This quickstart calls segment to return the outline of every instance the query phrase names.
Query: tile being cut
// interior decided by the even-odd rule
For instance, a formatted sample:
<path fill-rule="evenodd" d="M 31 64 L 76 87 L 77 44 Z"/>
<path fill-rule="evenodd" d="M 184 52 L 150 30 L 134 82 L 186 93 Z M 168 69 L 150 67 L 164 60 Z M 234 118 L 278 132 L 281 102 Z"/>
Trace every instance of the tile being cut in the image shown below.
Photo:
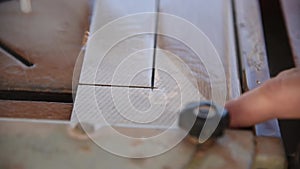
<path fill-rule="evenodd" d="M 155 0 L 144 1 L 136 0 L 99 0 L 95 3 L 90 32 L 90 36 L 88 40 L 86 52 L 80 78 L 80 84 L 87 84 L 112 85 L 121 86 L 133 86 L 150 87 L 152 71 L 153 54 L 153 50 L 154 42 L 154 36 L 156 20 L 155 14 L 156 10 Z M 142 52 L 146 50 L 149 52 Z"/>
<path fill-rule="evenodd" d="M 190 40 L 203 49 L 204 55 L 208 53 L 206 47 L 210 45 L 207 42 L 197 38 L 197 33 L 185 29 L 188 25 L 181 24 L 182 27 L 176 27 L 176 23 L 167 21 L 164 15 L 159 15 L 158 26 L 158 33 L 162 34 L 158 39 L 158 47 L 161 48 L 156 50 L 155 77 L 155 90 L 144 88 L 129 88 L 125 86 L 137 86 L 142 85 L 139 80 L 133 80 L 136 84 L 127 83 L 121 83 L 122 79 L 129 80 L 128 73 L 137 68 L 142 68 L 144 63 L 130 63 L 130 59 L 120 57 L 124 63 L 128 62 L 129 64 L 119 66 L 123 73 L 114 75 L 119 83 L 110 83 L 107 82 L 99 84 L 123 84 L 121 87 L 114 86 L 110 87 L 83 85 L 79 85 L 71 122 L 78 122 L 78 120 L 83 120 L 96 125 L 106 125 L 107 121 L 110 125 L 123 126 L 128 126 L 152 128 L 166 128 L 175 122 L 178 114 L 187 103 L 194 102 L 198 102 L 209 98 L 210 90 L 209 77 L 205 71 L 205 67 L 199 58 L 193 53 L 188 46 L 166 38 L 163 35 L 177 31 L 182 38 Z M 215 64 L 213 59 L 210 60 L 216 70 L 223 70 L 223 63 L 226 70 L 223 74 L 228 76 L 229 84 L 230 89 L 237 90 L 231 83 L 238 83 L 237 74 L 234 74 L 236 63 L 234 59 L 235 55 L 232 25 L 230 1 L 218 1 L 208 2 L 209 5 L 215 12 L 205 9 L 202 11 L 197 9 L 191 10 L 197 6 L 204 6 L 205 1 L 191 1 L 191 3 L 184 3 L 184 1 L 175 0 L 161 0 L 159 11 L 179 16 L 187 20 L 204 31 L 213 43 L 215 43 L 216 48 L 221 55 L 220 62 L 221 66 Z M 96 63 L 99 58 L 90 56 L 91 49 L 99 52 L 97 44 L 106 45 L 98 37 L 94 42 L 91 36 L 89 43 L 84 65 L 81 76 L 81 83 L 89 79 L 88 84 L 98 84 L 101 80 L 104 82 L 105 78 L 97 78 L 102 76 L 97 76 L 94 82 L 87 70 L 96 69 L 92 66 Z M 139 51 L 135 51 L 129 56 L 135 58 L 153 54 L 151 49 L 146 49 Z M 127 119 L 132 119 L 139 121 L 144 120 L 148 123 L 137 124 Z M 100 71 L 111 71 L 111 66 L 100 68 Z M 153 119 L 161 109 L 163 110 L 158 119 Z M 148 111 L 148 107 L 159 105 L 157 110 L 153 107 Z M 122 112 L 126 112 L 129 118 L 124 118 Z M 96 29 L 96 24 L 92 24 L 92 31 Z M 115 53 L 126 53 L 121 47 L 119 52 Z M 138 113 L 143 113 L 144 111 L 148 112 L 141 117 Z M 107 63 L 116 61 L 107 59 Z M 225 82 L 224 91 L 226 91 L 226 80 Z M 222 90 L 217 96 L 221 96 Z M 146 40 L 144 37 L 139 40 Z M 217 84 L 221 83 L 216 79 Z M 114 54 L 110 57 L 118 56 Z M 165 108 L 163 103 L 167 103 Z M 113 33 L 109 36 L 115 36 Z M 149 86 L 150 79 L 147 84 Z M 233 95 L 237 93 L 230 93 Z"/>
<path fill-rule="evenodd" d="M 218 90 L 224 93 L 227 89 L 226 99 L 231 99 L 237 97 L 240 93 L 239 80 L 237 69 L 237 63 L 235 49 L 234 34 L 232 17 L 232 8 L 230 0 L 213 0 L 209 1 L 203 0 L 192 0 L 187 3 L 183 0 L 160 0 L 159 11 L 168 15 L 160 15 L 158 22 L 158 43 L 158 49 L 168 51 L 174 55 L 169 57 L 181 59 L 181 64 L 176 66 L 175 72 L 182 71 L 182 67 L 186 66 L 190 69 L 187 78 L 191 80 L 196 78 L 196 83 L 200 92 L 206 99 L 212 99 L 212 82 L 218 87 L 219 87 L 225 84 L 224 90 Z M 167 62 L 164 61 L 164 55 L 156 56 L 156 68 L 163 65 L 167 66 Z M 159 76 L 160 72 L 156 70 L 155 79 L 155 84 L 159 89 L 160 83 Z M 224 76 L 216 75 L 216 72 L 220 72 Z M 213 101 L 218 102 L 218 99 Z"/>
<path fill-rule="evenodd" d="M 152 89 L 134 88 L 114 87 L 94 86 L 86 85 L 88 86 L 79 85 L 71 119 L 71 123 L 75 124 L 79 122 L 86 122 L 100 128 L 107 126 L 114 126 L 134 128 L 156 128 L 160 129 L 177 128 L 178 113 L 189 103 L 201 100 L 197 95 L 193 94 L 193 90 L 187 88 L 183 89 L 179 88 L 174 80 L 167 83 L 173 87 L 171 88 L 166 88 L 151 90 Z M 185 95 L 180 91 L 185 90 Z M 169 75 L 165 74 L 162 77 Z"/>
<path fill-rule="evenodd" d="M 148 88 L 140 88 L 118 87 L 114 86 L 110 87 L 106 86 L 79 85 L 72 115 L 71 121 L 76 124 L 78 122 L 86 122 L 101 127 L 109 125 L 116 126 L 123 126 L 137 128 L 157 128 L 162 129 L 173 128 L 177 128 L 178 113 L 189 103 L 194 102 L 203 101 L 204 97 L 199 93 L 197 88 L 196 79 L 192 80 L 190 79 L 189 68 L 181 65 L 181 60 L 174 57 L 171 53 L 159 50 L 156 53 L 158 60 L 159 76 L 157 76 L 159 88 L 152 89 Z M 180 71 L 177 70 L 180 66 Z"/>

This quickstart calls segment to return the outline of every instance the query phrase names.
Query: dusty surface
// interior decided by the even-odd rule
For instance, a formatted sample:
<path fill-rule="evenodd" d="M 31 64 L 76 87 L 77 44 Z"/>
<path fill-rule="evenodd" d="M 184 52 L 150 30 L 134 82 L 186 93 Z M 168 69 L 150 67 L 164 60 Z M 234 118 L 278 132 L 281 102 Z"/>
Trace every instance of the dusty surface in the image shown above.
<path fill-rule="evenodd" d="M 23 122 L 8 122 L 0 121 L 0 148 L 2 153 L 0 153 L 0 168 L 11 168 L 34 169 L 51 169 L 55 168 L 74 169 L 91 168 L 106 168 L 139 169 L 181 169 L 185 167 L 194 153 L 195 149 L 194 145 L 183 141 L 171 150 L 165 153 L 155 157 L 138 159 L 128 158 L 123 158 L 106 151 L 89 139 L 84 140 L 74 137 L 70 133 L 71 129 L 68 124 L 33 123 Z M 109 140 L 109 144 L 119 146 L 113 136 L 107 132 L 100 130 L 99 131 L 98 139 Z M 120 147 L 123 149 L 134 150 L 139 143 L 132 143 L 131 145 Z M 149 145 L 144 145 L 144 149 L 160 146 L 160 142 L 154 142 Z"/>
<path fill-rule="evenodd" d="M 200 147 L 198 151 L 195 155 L 193 159 L 190 163 L 187 168 L 192 169 L 218 169 L 222 168 L 231 169 L 247 169 L 251 168 L 255 151 L 254 138 L 251 132 L 245 131 L 231 130 L 227 130 L 222 138 L 219 138 L 215 143 L 215 144 L 210 147 Z"/>
<path fill-rule="evenodd" d="M 255 161 L 253 165 L 253 168 L 264 168 L 269 169 L 267 168 L 274 169 L 282 169 L 287 168 L 287 162 L 285 157 L 286 157 L 281 139 L 277 138 L 263 137 L 256 137 L 255 140 L 256 146 L 256 150 Z"/>

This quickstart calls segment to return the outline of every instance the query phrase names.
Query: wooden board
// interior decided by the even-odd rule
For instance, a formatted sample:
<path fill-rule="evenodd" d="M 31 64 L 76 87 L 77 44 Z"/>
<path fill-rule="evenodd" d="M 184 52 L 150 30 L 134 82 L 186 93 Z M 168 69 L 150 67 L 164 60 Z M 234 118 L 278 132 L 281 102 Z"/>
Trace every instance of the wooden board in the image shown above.
<path fill-rule="evenodd" d="M 82 70 L 80 78 L 80 83 L 85 84 L 111 85 L 124 86 L 135 86 L 150 87 L 152 71 L 153 52 L 143 52 L 142 50 L 154 48 L 154 41 L 155 19 L 154 14 L 144 14 L 142 13 L 156 12 L 155 0 L 144 1 L 136 0 L 98 0 L 95 4 L 92 17 L 89 41 L 88 42 Z M 139 13 L 140 15 L 136 16 L 132 16 Z"/>
<path fill-rule="evenodd" d="M 17 118 L 38 119 L 44 119 L 59 120 L 63 120 L 67 121 L 70 119 L 73 105 L 70 103 L 63 103 L 45 102 L 23 101 L 22 101 L 0 100 L 0 117 L 11 118 Z"/>
<path fill-rule="evenodd" d="M 0 90 L 10 90 L 44 92 L 55 92 L 72 93 L 72 79 L 73 69 L 81 48 L 81 44 L 84 33 L 88 26 L 88 21 L 89 9 L 87 0 L 77 0 L 73 1 L 63 0 L 56 0 L 52 1 L 42 0 L 37 1 L 32 1 L 32 12 L 27 14 L 22 13 L 18 1 L 8 1 L 0 3 L 0 42 L 33 64 L 32 66 L 26 66 L 16 59 L 2 50 L 0 52 Z"/>
<path fill-rule="evenodd" d="M 82 39 L 85 31 L 88 27 L 89 8 L 88 4 L 88 0 L 79 0 L 71 1 L 66 0 L 50 1 L 41 0 L 37 1 L 32 1 L 32 11 L 26 14 L 21 12 L 19 1 L 5 1 L 0 3 L 0 42 L 1 46 L 0 51 L 0 100 L 0 117 L 38 119 L 69 120 L 71 115 L 72 107 L 72 79 L 74 66 L 82 46 Z M 29 65 L 23 64 L 24 60 L 31 63 Z M 20 58 L 15 57 L 20 56 Z"/>

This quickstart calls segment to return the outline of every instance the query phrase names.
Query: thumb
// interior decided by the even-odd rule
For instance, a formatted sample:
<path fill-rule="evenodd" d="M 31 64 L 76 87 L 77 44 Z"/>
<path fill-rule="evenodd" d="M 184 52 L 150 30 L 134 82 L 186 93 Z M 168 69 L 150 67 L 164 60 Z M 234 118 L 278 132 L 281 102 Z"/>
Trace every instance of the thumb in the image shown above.
<path fill-rule="evenodd" d="M 244 94 L 240 97 L 238 99 L 227 102 L 225 106 L 230 113 L 231 117 L 231 123 L 230 123 L 232 127 L 244 127 L 249 126 L 274 118 L 300 118 L 300 69 L 295 68 L 283 72 L 279 74 L 276 78 L 271 79 L 267 81 L 259 87 Z"/>
<path fill-rule="evenodd" d="M 236 100 L 232 100 L 226 103 L 225 107 L 230 113 L 231 118 L 230 125 L 230 126 L 235 127 L 247 127 L 260 122 L 273 118 L 274 114 L 272 113 L 274 109 L 273 108 L 271 103 L 269 99 L 261 93 L 262 88 L 257 88 L 244 94 Z"/>

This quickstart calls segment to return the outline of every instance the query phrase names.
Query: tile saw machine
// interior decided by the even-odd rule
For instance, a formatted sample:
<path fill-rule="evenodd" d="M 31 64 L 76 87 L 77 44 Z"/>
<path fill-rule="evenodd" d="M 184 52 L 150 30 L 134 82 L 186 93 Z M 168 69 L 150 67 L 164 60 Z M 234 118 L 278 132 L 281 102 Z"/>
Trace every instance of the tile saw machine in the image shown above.
<path fill-rule="evenodd" d="M 96 168 L 253 168 L 260 169 L 287 168 L 287 161 L 277 120 L 275 119 L 255 126 L 255 134 L 250 130 L 238 130 L 228 129 L 229 117 L 225 109 L 219 107 L 224 101 L 238 97 L 242 91 L 253 89 L 270 78 L 260 11 L 259 2 L 242 0 L 236 1 L 192 1 L 188 3 L 180 0 L 123 1 L 119 0 L 97 0 L 93 4 L 90 28 L 85 45 L 80 54 L 81 59 L 74 65 L 81 70 L 73 74 L 74 107 L 70 121 L 53 121 L 4 118 L 0 121 L 1 143 L 0 167 L 5 168 L 21 167 L 26 168 Z M 209 77 L 209 73 L 221 73 L 208 68 L 207 63 L 213 64 L 213 68 L 225 67 L 222 73 L 226 86 L 218 85 L 225 83 Z M 216 83 L 216 91 L 221 89 L 227 91 L 226 95 L 219 94 L 217 99 L 211 91 L 212 83 Z M 9 45 L 1 43 L 1 48 L 9 55 L 18 55 L 10 50 Z M 33 2 L 33 9 L 26 3 L 22 10 L 29 15 L 35 11 Z M 219 61 L 211 60 L 208 56 L 199 59 L 199 55 L 218 55 Z M 209 126 L 209 120 L 219 121 L 216 125 Z M 193 44 L 203 45 L 198 52 Z M 198 143 L 202 133 L 206 139 Z M 201 10 L 189 10 L 198 6 Z M 210 42 L 213 48 L 205 43 Z"/>

